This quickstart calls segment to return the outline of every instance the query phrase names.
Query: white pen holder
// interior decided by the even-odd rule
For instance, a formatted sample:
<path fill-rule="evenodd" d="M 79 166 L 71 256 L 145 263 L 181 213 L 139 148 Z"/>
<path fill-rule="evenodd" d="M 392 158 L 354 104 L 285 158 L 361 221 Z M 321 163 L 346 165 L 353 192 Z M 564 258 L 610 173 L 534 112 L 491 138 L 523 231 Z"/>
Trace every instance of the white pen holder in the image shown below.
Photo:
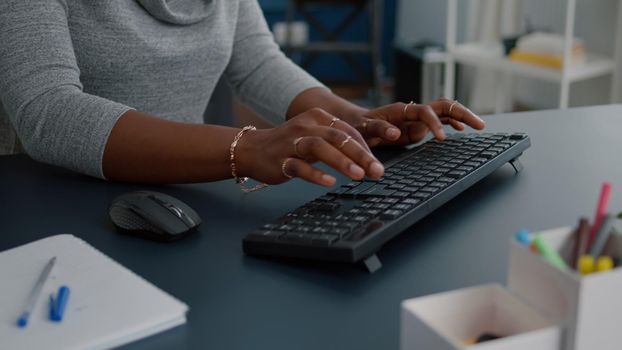
<path fill-rule="evenodd" d="M 509 289 L 523 300 L 538 309 L 551 319 L 560 322 L 564 327 L 563 350 L 622 350 L 622 268 L 616 268 L 610 271 L 594 273 L 586 276 L 581 276 L 573 270 L 563 271 L 551 265 L 539 255 L 531 252 L 528 248 L 512 240 L 507 284 Z M 573 228 L 560 228 L 541 232 L 542 238 L 569 263 L 574 243 Z M 622 257 L 622 237 L 617 232 L 609 237 L 602 254 L 617 258 Z"/>
<path fill-rule="evenodd" d="M 529 248 L 518 243 L 513 237 L 510 244 L 511 248 L 506 289 L 498 285 L 491 285 L 469 288 L 406 300 L 402 302 L 400 350 L 453 350 L 457 349 L 490 350 L 622 350 L 622 268 L 616 268 L 610 271 L 581 276 L 573 270 L 564 271 L 552 265 L 538 254 L 531 252 Z M 569 263 L 574 243 L 573 228 L 560 228 L 541 232 L 542 238 Z M 603 254 L 616 258 L 622 258 L 622 236 L 614 232 L 608 239 Z M 464 340 L 488 332 L 503 335 L 502 338 L 469 346 L 464 344 Z"/>
<path fill-rule="evenodd" d="M 559 350 L 561 328 L 554 323 L 548 320 L 535 309 L 524 303 L 498 284 L 461 289 L 403 301 L 402 305 L 400 350 L 456 350 L 460 349 L 479 350 Z M 503 334 L 503 338 L 469 346 L 464 340 L 476 338 L 484 333 Z"/>

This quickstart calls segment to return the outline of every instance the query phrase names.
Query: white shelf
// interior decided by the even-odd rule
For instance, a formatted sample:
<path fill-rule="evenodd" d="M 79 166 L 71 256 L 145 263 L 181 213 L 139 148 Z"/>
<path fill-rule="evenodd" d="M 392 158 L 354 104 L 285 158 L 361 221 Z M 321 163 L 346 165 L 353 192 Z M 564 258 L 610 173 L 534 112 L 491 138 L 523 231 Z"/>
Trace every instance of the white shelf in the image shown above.
<path fill-rule="evenodd" d="M 613 38 L 615 49 L 614 57 L 607 57 L 588 53 L 584 63 L 574 65 L 564 70 L 554 69 L 521 62 L 511 61 L 502 52 L 501 43 L 490 45 L 474 42 L 462 44 L 457 44 L 458 22 L 458 0 L 447 0 L 446 45 L 448 49 L 447 60 L 445 67 L 445 96 L 453 99 L 455 83 L 455 63 L 465 64 L 502 73 L 498 80 L 498 85 L 495 91 L 495 112 L 503 112 L 511 104 L 512 88 L 512 76 L 518 76 L 537 79 L 552 82 L 558 85 L 560 89 L 559 100 L 559 108 L 563 109 L 568 108 L 570 101 L 570 86 L 575 82 L 605 75 L 612 75 L 611 101 L 615 100 L 619 94 L 617 90 L 621 72 L 615 63 L 622 59 L 622 46 L 617 44 L 615 38 L 622 35 L 622 3 L 617 2 L 617 16 Z M 569 62 L 572 55 L 572 43 L 574 36 L 576 9 L 578 0 L 564 0 L 565 5 L 564 42 L 563 58 L 565 62 Z"/>
<path fill-rule="evenodd" d="M 560 70 L 509 60 L 502 52 L 502 47 L 481 43 L 467 43 L 456 46 L 450 53 L 456 63 L 465 64 L 488 69 L 511 73 L 518 76 L 523 76 L 558 83 L 562 82 L 562 71 Z M 574 82 L 588 79 L 603 75 L 612 74 L 615 70 L 615 64 L 613 59 L 601 55 L 588 54 L 585 62 L 571 67 L 568 78 L 569 82 Z"/>

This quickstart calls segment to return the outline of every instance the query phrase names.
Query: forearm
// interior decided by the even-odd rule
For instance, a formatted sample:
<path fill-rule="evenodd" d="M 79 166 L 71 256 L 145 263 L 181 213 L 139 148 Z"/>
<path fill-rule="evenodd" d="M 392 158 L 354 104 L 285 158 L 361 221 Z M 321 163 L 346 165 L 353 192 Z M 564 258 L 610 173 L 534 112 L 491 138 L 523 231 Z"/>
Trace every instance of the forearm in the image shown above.
<path fill-rule="evenodd" d="M 168 121 L 135 111 L 127 111 L 118 121 L 112 130 L 105 148 L 103 159 L 103 171 L 108 180 L 149 183 L 186 183 L 222 180 L 231 177 L 229 147 L 239 129 L 209 125 L 188 124 Z"/>
<path fill-rule="evenodd" d="M 358 106 L 334 94 L 330 90 L 323 88 L 312 88 L 304 91 L 295 97 L 291 103 L 287 112 L 287 120 L 312 108 L 319 107 L 333 115 L 347 121 L 355 116 L 365 114 L 368 110 Z"/>

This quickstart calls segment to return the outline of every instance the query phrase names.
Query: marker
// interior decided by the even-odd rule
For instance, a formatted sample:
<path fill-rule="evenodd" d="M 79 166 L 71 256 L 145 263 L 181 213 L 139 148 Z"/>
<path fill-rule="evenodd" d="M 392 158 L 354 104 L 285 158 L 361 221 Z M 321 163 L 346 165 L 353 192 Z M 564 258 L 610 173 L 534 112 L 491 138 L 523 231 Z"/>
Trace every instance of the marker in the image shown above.
<path fill-rule="evenodd" d="M 577 268 L 578 272 L 582 275 L 587 275 L 593 273 L 595 270 L 595 263 L 594 258 L 590 255 L 583 255 L 578 259 Z"/>
<path fill-rule="evenodd" d="M 533 241 L 543 258 L 551 264 L 556 267 L 562 270 L 567 270 L 568 267 L 557 251 L 550 247 L 544 240 L 540 234 L 537 234 Z"/>
<path fill-rule="evenodd" d="M 587 244 L 589 236 L 589 220 L 583 216 L 579 221 L 579 225 L 576 231 L 576 238 L 571 261 L 574 263 L 576 269 L 578 269 L 578 260 L 580 256 L 586 254 Z"/>
<path fill-rule="evenodd" d="M 52 257 L 49 261 L 45 266 L 29 295 L 24 310 L 18 319 L 17 322 L 18 327 L 23 328 L 27 326 L 29 317 L 35 306 L 40 294 L 43 287 L 46 281 L 49 277 L 51 271 L 56 261 L 56 257 Z"/>
<path fill-rule="evenodd" d="M 605 219 L 602 224 L 594 240 L 591 248 L 590 253 L 595 259 L 602 254 L 602 252 L 609 237 L 616 219 L 612 214 L 607 214 Z"/>
<path fill-rule="evenodd" d="M 61 286 L 58 291 L 57 297 L 55 300 L 52 294 L 50 296 L 50 320 L 57 322 L 62 321 L 64 313 L 68 300 L 70 292 L 69 288 L 66 286 Z"/>
<path fill-rule="evenodd" d="M 590 235 L 588 243 L 588 249 L 591 249 L 592 244 L 606 214 L 611 192 L 611 184 L 608 182 L 604 182 L 602 186 L 600 195 L 594 220 L 593 225 L 590 231 Z"/>
<path fill-rule="evenodd" d="M 515 235 L 517 241 L 521 244 L 527 247 L 529 247 L 531 243 L 530 235 L 528 231 L 524 229 L 520 229 Z"/>
<path fill-rule="evenodd" d="M 602 256 L 598 258 L 596 265 L 596 271 L 599 272 L 603 272 L 608 271 L 613 269 L 614 265 L 612 258 L 608 256 Z"/>

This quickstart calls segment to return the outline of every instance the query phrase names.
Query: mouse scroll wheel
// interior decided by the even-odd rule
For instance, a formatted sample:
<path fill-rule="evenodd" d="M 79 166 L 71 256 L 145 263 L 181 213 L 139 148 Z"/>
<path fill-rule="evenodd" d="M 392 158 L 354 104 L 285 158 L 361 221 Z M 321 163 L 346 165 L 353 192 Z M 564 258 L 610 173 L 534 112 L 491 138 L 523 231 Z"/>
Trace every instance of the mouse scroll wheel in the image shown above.
<path fill-rule="evenodd" d="M 165 202 L 154 196 L 148 196 L 164 207 L 175 214 L 178 217 L 184 221 L 190 226 L 194 226 L 195 224 L 194 220 L 187 215 L 179 208 L 169 203 Z"/>
<path fill-rule="evenodd" d="M 184 214 L 179 209 L 175 207 L 170 205 L 166 205 L 168 209 L 175 213 L 179 218 L 182 218 L 182 214 Z"/>

